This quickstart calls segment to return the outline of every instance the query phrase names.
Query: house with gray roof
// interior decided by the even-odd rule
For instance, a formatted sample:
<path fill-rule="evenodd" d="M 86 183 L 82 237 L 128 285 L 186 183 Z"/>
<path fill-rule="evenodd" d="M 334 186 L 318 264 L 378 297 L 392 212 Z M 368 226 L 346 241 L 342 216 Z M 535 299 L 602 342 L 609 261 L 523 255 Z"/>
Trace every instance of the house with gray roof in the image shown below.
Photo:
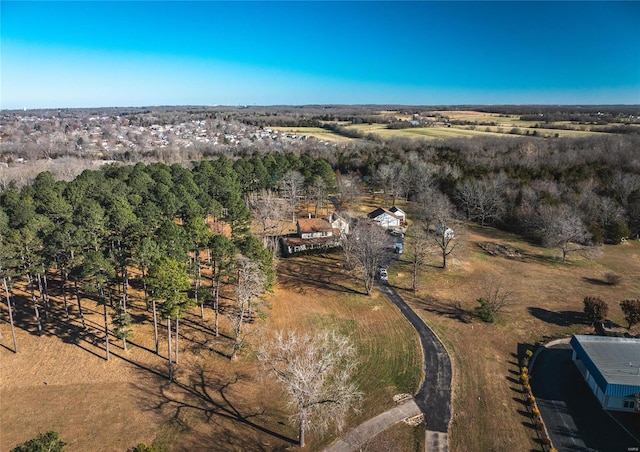
<path fill-rule="evenodd" d="M 640 416 L 640 339 L 582 335 L 575 335 L 570 339 L 570 344 L 573 348 L 572 359 L 592 391 L 604 409 L 609 410 L 635 412 Z"/>

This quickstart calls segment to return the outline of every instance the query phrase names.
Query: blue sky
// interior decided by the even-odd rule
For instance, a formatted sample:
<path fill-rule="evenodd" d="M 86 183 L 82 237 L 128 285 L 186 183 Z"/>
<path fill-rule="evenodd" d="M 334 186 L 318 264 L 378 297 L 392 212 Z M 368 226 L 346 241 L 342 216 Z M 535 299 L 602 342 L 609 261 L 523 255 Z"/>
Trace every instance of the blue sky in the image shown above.
<path fill-rule="evenodd" d="M 438 2 L 246 1 L 222 2 L 16 1 L 1 0 L 0 108 L 24 108 L 166 105 L 378 104 L 596 104 L 611 103 L 640 104 L 640 2 Z"/>

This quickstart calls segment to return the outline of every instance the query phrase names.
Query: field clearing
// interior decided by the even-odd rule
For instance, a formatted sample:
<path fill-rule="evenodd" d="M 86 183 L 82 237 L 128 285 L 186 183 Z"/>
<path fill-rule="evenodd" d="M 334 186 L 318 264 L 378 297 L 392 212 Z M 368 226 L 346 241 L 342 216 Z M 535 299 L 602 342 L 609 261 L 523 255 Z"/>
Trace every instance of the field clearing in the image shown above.
<path fill-rule="evenodd" d="M 595 132 L 576 130 L 533 128 L 525 128 L 521 126 L 494 126 L 472 125 L 468 126 L 456 125 L 449 127 L 444 126 L 424 127 L 415 127 L 403 129 L 388 129 L 385 124 L 359 124 L 348 127 L 353 128 L 366 135 L 370 133 L 375 134 L 387 139 L 397 137 L 431 139 L 460 138 L 481 136 L 510 137 L 526 136 L 536 134 L 542 137 L 551 137 L 555 136 L 564 137 L 570 137 L 593 136 L 600 133 Z M 518 128 L 520 133 L 516 134 L 510 133 L 513 128 Z"/>
<path fill-rule="evenodd" d="M 375 134 L 387 139 L 399 137 L 408 138 L 437 139 L 459 137 L 488 136 L 488 135 L 501 136 L 505 136 L 502 134 L 485 132 L 483 128 L 478 127 L 476 131 L 460 126 L 445 127 L 447 126 L 425 127 L 415 127 L 403 129 L 388 129 L 385 124 L 359 124 L 348 127 L 355 129 L 359 132 L 365 134 Z"/>
<path fill-rule="evenodd" d="M 262 376 L 251 348 L 247 348 L 234 363 L 226 357 L 230 351 L 229 324 L 225 317 L 221 318 L 221 337 L 213 336 L 213 311 L 206 309 L 206 318 L 203 322 L 196 307 L 189 311 L 180 325 L 180 361 L 177 366 L 175 383 L 170 384 L 166 378 L 166 327 L 160 327 L 160 356 L 155 355 L 150 314 L 139 297 L 129 305 L 136 324 L 127 352 L 113 336 L 110 362 L 104 360 L 101 307 L 93 300 L 83 299 L 89 329 L 82 329 L 74 302 L 70 322 L 64 321 L 59 294 L 53 293 L 54 310 L 51 321 L 45 322 L 43 338 L 37 336 L 30 303 L 24 292 L 16 292 L 16 316 L 19 353 L 14 355 L 5 310 L 1 313 L 0 368 L 0 431 L 0 450 L 7 450 L 43 431 L 52 429 L 59 432 L 69 451 L 104 450 L 123 451 L 142 441 L 161 445 L 170 451 L 187 450 L 223 450 L 227 451 L 282 450 L 295 444 L 297 430 L 289 422 L 282 392 L 273 380 Z M 417 336 L 395 307 L 379 294 L 369 297 L 363 295 L 364 289 L 342 268 L 339 256 L 291 258 L 279 263 L 279 283 L 272 294 L 267 296 L 266 321 L 256 321 L 250 343 L 256 345 L 276 329 L 293 329 L 310 332 L 331 328 L 349 335 L 362 355 L 356 379 L 365 396 L 359 413 L 352 415 L 346 428 L 351 428 L 392 406 L 392 396 L 401 392 L 415 392 L 421 377 L 421 356 Z M 318 450 L 333 440 L 335 433 L 331 432 L 323 437 L 309 435 L 307 450 Z"/>
<path fill-rule="evenodd" d="M 282 133 L 286 133 L 301 136 L 315 137 L 319 140 L 343 143 L 354 141 L 352 138 L 345 137 L 319 127 L 270 127 L 271 129 L 276 130 Z"/>
<path fill-rule="evenodd" d="M 633 241 L 624 245 L 603 247 L 602 252 L 594 259 L 572 256 L 567 264 L 559 263 L 558 252 L 534 246 L 517 236 L 492 229 L 471 226 L 461 239 L 461 248 L 455 251 L 446 271 L 441 270 L 439 256 L 432 256 L 421 278 L 421 287 L 416 295 L 410 289 L 410 245 L 401 260 L 389 272 L 390 280 L 441 338 L 452 356 L 454 374 L 453 415 L 450 433 L 451 450 L 490 450 L 495 451 L 540 450 L 533 431 L 522 424 L 530 421 L 524 414 L 518 382 L 518 350 L 542 340 L 578 333 L 591 333 L 594 329 L 582 320 L 582 301 L 585 296 L 600 296 L 610 304 L 609 320 L 626 326 L 618 303 L 625 298 L 637 298 L 640 293 L 640 241 Z M 517 292 L 517 304 L 501 315 L 494 324 L 483 323 L 472 315 L 485 275 L 494 275 L 508 282 L 509 288 Z M 513 258 L 487 255 L 477 244 L 491 242 L 513 247 L 523 257 Z M 604 283 L 604 275 L 609 271 L 623 275 L 623 282 L 617 288 Z"/>

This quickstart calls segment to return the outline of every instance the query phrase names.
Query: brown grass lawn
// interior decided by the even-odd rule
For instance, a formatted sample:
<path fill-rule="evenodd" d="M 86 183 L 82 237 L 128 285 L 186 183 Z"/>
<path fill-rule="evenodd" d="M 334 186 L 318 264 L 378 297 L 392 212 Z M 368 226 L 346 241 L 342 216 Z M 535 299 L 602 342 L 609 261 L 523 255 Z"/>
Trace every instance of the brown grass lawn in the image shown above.
<path fill-rule="evenodd" d="M 136 323 L 127 351 L 112 337 L 112 360 L 104 361 L 101 308 L 92 300 L 83 298 L 89 329 L 82 331 L 74 301 L 69 322 L 63 319 L 61 298 L 53 281 L 53 318 L 45 323 L 45 335 L 37 337 L 30 301 L 20 290 L 16 294 L 19 353 L 14 355 L 5 304 L 0 317 L 0 450 L 7 450 L 45 430 L 57 430 L 71 451 L 123 451 L 139 442 L 155 443 L 170 451 L 213 450 L 281 450 L 295 446 L 296 425 L 290 423 L 282 392 L 272 380 L 262 375 L 250 346 L 233 363 L 226 357 L 230 350 L 229 325 L 223 317 L 219 339 L 212 334 L 213 312 L 207 308 L 204 322 L 194 307 L 181 323 L 180 361 L 177 367 L 176 382 L 170 385 L 166 378 L 166 330 L 161 328 L 160 356 L 155 356 L 151 321 L 137 290 L 130 308 Z M 444 272 L 435 254 L 421 276 L 418 294 L 410 292 L 409 245 L 402 259 L 390 269 L 390 281 L 436 331 L 452 355 L 454 370 L 454 412 L 450 433 L 451 451 L 506 451 L 535 449 L 534 432 L 526 428 L 517 382 L 517 349 L 553 337 L 592 330 L 579 319 L 584 296 L 599 295 L 610 303 L 610 320 L 624 324 L 618 301 L 640 296 L 640 241 L 618 246 L 605 246 L 594 259 L 572 256 L 567 264 L 558 263 L 557 253 L 531 244 L 517 236 L 490 229 L 471 226 L 457 231 L 461 244 L 449 260 L 450 267 Z M 327 327 L 350 335 L 362 358 L 357 379 L 364 396 L 360 412 L 350 417 L 348 429 L 392 406 L 393 394 L 416 391 L 420 378 L 421 358 L 416 335 L 399 313 L 379 292 L 367 298 L 361 283 L 342 267 L 340 254 L 289 258 L 278 263 L 278 286 L 265 300 L 266 320 L 257 320 L 249 328 L 254 333 L 249 342 L 255 346 L 276 329 L 315 331 Z M 483 277 L 489 273 L 501 277 L 518 293 L 517 304 L 499 316 L 495 324 L 484 324 L 471 315 Z M 412 428 L 401 424 L 367 443 L 365 450 L 421 450 L 424 438 Z M 517 258 L 487 255 L 478 245 L 481 241 L 508 245 L 520 252 Z M 325 436 L 311 435 L 306 450 L 319 450 L 337 436 L 332 431 Z M 615 288 L 602 282 L 607 271 L 623 275 L 622 283 Z M 365 214 L 384 201 L 367 198 L 359 209 Z"/>
<path fill-rule="evenodd" d="M 205 322 L 200 320 L 198 309 L 194 308 L 181 323 L 180 361 L 177 367 L 176 382 L 170 385 L 166 377 L 166 359 L 154 354 L 152 324 L 142 301 L 137 298 L 129 308 L 137 323 L 127 351 L 112 337 L 110 362 L 104 360 L 101 308 L 93 300 L 83 299 L 89 327 L 86 332 L 81 329 L 75 304 L 71 310 L 71 321 L 65 322 L 59 296 L 54 297 L 55 310 L 42 338 L 37 336 L 30 303 L 23 292 L 18 292 L 16 317 L 19 353 L 13 354 L 6 309 L 3 304 L 0 347 L 0 450 L 4 451 L 46 430 L 57 430 L 71 451 L 123 451 L 140 442 L 154 442 L 168 450 L 280 450 L 294 446 L 297 433 L 294 424 L 290 424 L 282 392 L 274 382 L 261 374 L 250 346 L 233 363 L 225 356 L 230 352 L 229 325 L 222 319 L 222 336 L 216 339 L 212 333 L 213 311 L 207 309 Z M 358 281 L 342 269 L 339 256 L 291 258 L 279 264 L 279 283 L 273 294 L 266 296 L 266 321 L 257 321 L 248 328 L 255 332 L 250 341 L 255 345 L 274 329 L 294 329 L 313 332 L 327 327 L 350 335 L 362 356 L 357 380 L 364 396 L 360 412 L 351 416 L 348 429 L 394 405 L 391 397 L 399 392 L 414 392 L 420 379 L 421 357 L 416 334 L 402 318 L 398 310 L 379 294 L 367 298 Z M 337 434 L 330 432 L 325 436 L 311 435 L 306 450 L 317 450 L 333 440 Z M 166 357 L 166 328 L 161 328 L 160 356 Z"/>
<path fill-rule="evenodd" d="M 598 256 L 592 259 L 572 255 L 566 264 L 559 263 L 556 251 L 539 248 L 514 235 L 488 228 L 470 227 L 461 235 L 461 249 L 454 251 L 446 272 L 438 267 L 441 263 L 435 255 L 421 277 L 421 287 L 416 295 L 410 291 L 409 249 L 389 273 L 391 283 L 400 287 L 400 292 L 442 339 L 452 356 L 454 372 L 454 411 L 450 432 L 451 450 L 462 451 L 479 450 L 504 451 L 540 449 L 535 440 L 535 432 L 522 426 L 529 421 L 524 415 L 517 380 L 518 365 L 517 356 L 518 349 L 547 339 L 574 333 L 592 333 L 592 328 L 581 320 L 582 300 L 587 295 L 599 295 L 609 303 L 611 320 L 626 327 L 619 304 L 622 299 L 640 297 L 640 241 L 617 246 L 604 246 Z M 475 300 L 481 296 L 480 288 L 485 275 L 495 275 L 503 280 L 508 288 L 517 292 L 517 304 L 501 315 L 495 324 L 486 324 L 469 314 L 477 304 Z M 508 245 L 519 251 L 521 257 L 511 258 L 488 255 L 478 245 L 481 241 Z M 617 288 L 604 283 L 604 276 L 608 271 L 623 275 L 622 283 Z"/>

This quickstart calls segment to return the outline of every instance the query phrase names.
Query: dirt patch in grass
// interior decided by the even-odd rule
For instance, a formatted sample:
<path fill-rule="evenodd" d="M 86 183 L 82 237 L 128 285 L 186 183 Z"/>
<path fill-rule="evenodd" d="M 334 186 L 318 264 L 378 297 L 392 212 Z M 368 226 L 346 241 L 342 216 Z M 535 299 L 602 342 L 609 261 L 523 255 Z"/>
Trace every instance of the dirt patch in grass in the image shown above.
<path fill-rule="evenodd" d="M 572 256 L 566 264 L 560 263 L 559 252 L 538 247 L 517 236 L 492 229 L 470 226 L 465 232 L 460 252 L 453 253 L 448 270 L 439 269 L 436 256 L 421 275 L 419 292 L 415 294 L 408 289 L 410 281 L 409 246 L 400 262 L 389 270 L 390 280 L 440 337 L 452 356 L 454 376 L 452 424 L 450 432 L 451 450 L 481 450 L 504 451 L 538 449 L 534 431 L 525 427 L 527 419 L 523 414 L 522 400 L 518 381 L 518 350 L 544 340 L 576 333 L 592 333 L 593 329 L 582 317 L 582 300 L 586 295 L 600 296 L 610 304 L 609 318 L 615 323 L 625 325 L 619 302 L 626 298 L 635 298 L 640 291 L 640 280 L 635 275 L 640 274 L 640 242 L 636 241 L 617 246 L 604 246 L 595 257 Z M 500 314 L 494 324 L 483 323 L 473 314 L 485 275 L 492 275 L 503 280 L 517 295 L 517 304 Z M 623 275 L 620 285 L 593 284 L 592 280 L 602 280 L 608 271 Z"/>

